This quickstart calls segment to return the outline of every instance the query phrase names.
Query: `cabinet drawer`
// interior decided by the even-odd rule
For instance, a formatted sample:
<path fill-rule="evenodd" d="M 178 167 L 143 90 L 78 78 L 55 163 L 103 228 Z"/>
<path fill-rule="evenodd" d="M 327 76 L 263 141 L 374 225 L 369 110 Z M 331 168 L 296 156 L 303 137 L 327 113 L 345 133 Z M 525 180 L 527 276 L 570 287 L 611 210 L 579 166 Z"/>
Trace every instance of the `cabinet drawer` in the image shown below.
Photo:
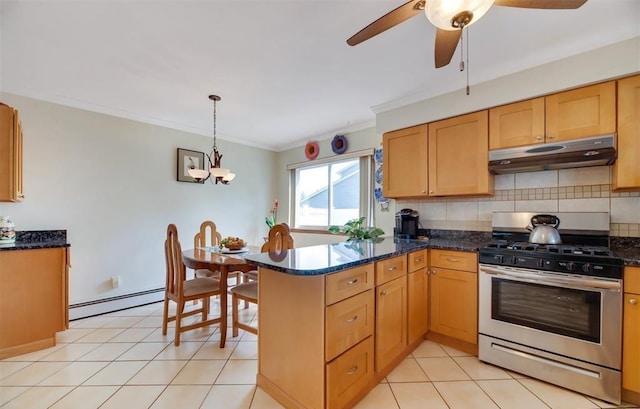
<path fill-rule="evenodd" d="M 417 251 L 408 254 L 408 272 L 413 272 L 428 266 L 427 249 L 423 250 Z"/>
<path fill-rule="evenodd" d="M 626 267 L 624 271 L 624 293 L 633 293 L 640 294 L 640 267 Z"/>
<path fill-rule="evenodd" d="M 327 275 L 326 278 L 326 305 L 330 305 L 364 291 L 373 287 L 373 275 L 374 267 L 372 263 L 367 265 L 354 268 Z"/>
<path fill-rule="evenodd" d="M 330 361 L 340 354 L 368 336 L 373 334 L 375 301 L 373 289 L 372 289 L 332 305 L 326 308 L 326 326 L 325 357 L 327 362 Z"/>
<path fill-rule="evenodd" d="M 472 272 L 477 272 L 477 254 L 469 252 L 452 251 L 432 249 L 431 252 L 431 266 Z"/>
<path fill-rule="evenodd" d="M 402 255 L 384 260 L 375 263 L 376 279 L 376 286 L 400 277 L 406 274 L 407 270 L 407 259 L 406 255 Z"/>
<path fill-rule="evenodd" d="M 373 338 L 369 337 L 330 363 L 326 367 L 326 373 L 327 387 L 326 389 L 328 408 L 332 409 L 337 408 L 343 408 L 355 399 L 361 398 L 368 391 L 373 380 Z"/>

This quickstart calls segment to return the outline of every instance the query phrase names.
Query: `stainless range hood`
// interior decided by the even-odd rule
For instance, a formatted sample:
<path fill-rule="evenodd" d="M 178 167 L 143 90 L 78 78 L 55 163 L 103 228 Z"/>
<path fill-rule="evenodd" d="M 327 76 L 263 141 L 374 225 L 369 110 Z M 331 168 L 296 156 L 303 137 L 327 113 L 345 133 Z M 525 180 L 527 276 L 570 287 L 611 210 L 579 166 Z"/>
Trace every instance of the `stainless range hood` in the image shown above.
<path fill-rule="evenodd" d="M 489 151 L 489 171 L 495 174 L 535 171 L 605 165 L 613 163 L 617 157 L 615 139 L 615 134 L 553 143 L 538 144 L 529 146 L 501 149 Z"/>

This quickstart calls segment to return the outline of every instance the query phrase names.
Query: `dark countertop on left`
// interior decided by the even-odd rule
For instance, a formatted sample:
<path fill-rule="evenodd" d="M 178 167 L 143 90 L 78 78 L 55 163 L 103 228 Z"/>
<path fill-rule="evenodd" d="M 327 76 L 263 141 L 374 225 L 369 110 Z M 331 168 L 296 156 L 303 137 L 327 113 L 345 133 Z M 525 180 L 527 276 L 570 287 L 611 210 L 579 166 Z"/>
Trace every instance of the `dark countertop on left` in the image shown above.
<path fill-rule="evenodd" d="M 0 251 L 23 250 L 48 248 L 71 247 L 67 240 L 66 230 L 46 230 L 44 231 L 16 231 L 16 243 L 6 244 L 0 244 Z"/>

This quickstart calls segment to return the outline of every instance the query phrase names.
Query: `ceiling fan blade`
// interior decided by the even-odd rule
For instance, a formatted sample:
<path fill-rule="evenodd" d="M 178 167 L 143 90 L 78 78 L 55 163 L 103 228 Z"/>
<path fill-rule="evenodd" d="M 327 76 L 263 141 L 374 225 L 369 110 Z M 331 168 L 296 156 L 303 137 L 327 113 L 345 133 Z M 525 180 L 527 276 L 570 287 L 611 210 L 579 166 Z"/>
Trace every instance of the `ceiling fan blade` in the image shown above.
<path fill-rule="evenodd" d="M 424 11 L 425 0 L 411 0 L 393 10 L 371 23 L 347 40 L 347 44 L 354 46 L 379 34 L 398 24 Z"/>
<path fill-rule="evenodd" d="M 461 29 L 453 31 L 447 30 L 437 29 L 435 40 L 435 67 L 440 68 L 449 64 L 456 49 L 462 33 Z"/>
<path fill-rule="evenodd" d="M 494 5 L 510 7 L 528 8 L 537 9 L 576 9 L 582 6 L 588 0 L 495 0 Z"/>

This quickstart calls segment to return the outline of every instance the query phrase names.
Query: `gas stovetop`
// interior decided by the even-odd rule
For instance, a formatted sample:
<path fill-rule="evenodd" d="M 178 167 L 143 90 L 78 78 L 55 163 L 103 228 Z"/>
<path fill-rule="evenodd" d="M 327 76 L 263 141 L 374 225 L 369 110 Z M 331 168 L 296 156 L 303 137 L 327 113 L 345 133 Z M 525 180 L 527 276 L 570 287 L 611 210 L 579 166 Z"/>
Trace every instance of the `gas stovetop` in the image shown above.
<path fill-rule="evenodd" d="M 536 252 L 542 254 L 547 253 L 551 254 L 574 255 L 579 255 L 599 257 L 614 257 L 613 253 L 607 247 L 599 246 L 588 246 L 565 244 L 547 245 L 525 242 L 511 242 L 504 240 L 496 240 L 487 244 L 486 248 L 504 249 L 525 251 L 532 252 Z"/>

